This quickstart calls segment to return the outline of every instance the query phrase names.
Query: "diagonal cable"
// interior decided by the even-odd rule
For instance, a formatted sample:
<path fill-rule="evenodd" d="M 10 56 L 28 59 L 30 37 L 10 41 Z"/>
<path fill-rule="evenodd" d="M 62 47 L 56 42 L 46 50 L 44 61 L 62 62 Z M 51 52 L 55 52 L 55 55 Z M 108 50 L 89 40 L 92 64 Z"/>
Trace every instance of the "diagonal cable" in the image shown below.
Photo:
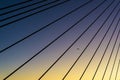
<path fill-rule="evenodd" d="M 111 80 L 111 78 L 115 65 L 117 58 L 119 52 L 120 46 L 120 42 L 119 44 L 119 48 L 118 46 L 117 52 L 115 56 L 114 62 L 112 67 L 112 71 L 111 69 L 109 80 Z"/>
<path fill-rule="evenodd" d="M 109 64 L 112 56 L 113 54 L 113 52 L 115 48 L 117 41 L 118 40 L 120 31 L 119 31 L 116 39 L 111 52 L 109 59 L 105 68 L 104 75 L 103 73 L 102 80 L 104 80 L 105 75 Z M 119 20 L 120 22 L 120 19 Z M 118 23 L 119 25 L 119 22 Z"/>
<path fill-rule="evenodd" d="M 65 3 L 71 0 L 64 0 L 64 1 L 56 4 L 48 7 L 48 8 L 43 9 L 36 12 L 28 15 L 20 18 L 7 23 L 0 26 L 0 28 L 2 28 L 6 26 L 19 21 L 29 17 L 39 13 L 47 10 L 55 7 Z"/>
<path fill-rule="evenodd" d="M 73 10 L 64 15 L 53 21 L 46 25 L 41 28 L 40 28 L 37 30 L 33 32 L 27 36 L 19 40 L 5 48 L 1 50 L 0 49 L 0 53 L 1 53 L 12 47 L 21 42 L 36 34 L 41 31 L 47 28 L 51 25 L 57 22 L 65 17 L 66 17 L 76 11 L 85 6 L 93 0 L 89 0 L 89 1 L 85 3 L 82 5 L 81 5 Z M 90 11 L 87 15 L 92 13 L 94 11 Z"/>
<path fill-rule="evenodd" d="M 11 16 L 0 20 L 0 22 L 6 21 L 7 20 L 18 16 L 24 14 L 35 10 L 43 7 L 49 5 L 53 4 L 60 1 L 61 0 L 55 0 L 53 1 L 52 1 L 48 3 L 41 5 L 36 7 L 23 12 L 21 12 L 17 14 Z M 2 16 L 4 14 L 3 12 Z M 43 8 L 43 10 L 44 10 L 44 9 Z M 1 14 L 0 13 L 0 15 L 1 15 Z"/>
<path fill-rule="evenodd" d="M 41 0 L 43 1 L 39 1 L 25 6 L 12 10 L 2 13 L 0 15 L 1 16 L 12 13 L 19 10 L 29 7 L 30 7 L 37 4 L 42 3 L 48 0 Z"/>
<path fill-rule="evenodd" d="M 81 53 L 77 58 L 70 68 L 62 79 L 63 80 L 64 80 L 73 68 L 78 61 L 86 50 L 94 39 L 102 28 L 107 21 L 114 11 L 115 9 L 118 5 L 118 3 L 115 7 L 106 19 L 102 25 L 95 34 L 87 45 Z M 114 2 L 113 0 L 111 4 Z M 109 4 L 109 6 L 110 6 L 110 5 Z M 108 8 L 109 8 L 109 7 L 108 6 Z M 107 10 L 107 9 L 106 8 L 106 10 Z"/>
<path fill-rule="evenodd" d="M 87 65 L 85 69 L 79 79 L 80 80 L 81 80 L 88 68 L 93 59 L 101 45 L 102 45 L 102 43 L 109 31 L 111 27 L 117 16 L 120 11 L 120 10 L 119 10 L 112 21 L 108 29 L 100 42 L 98 46 L 90 60 Z M 117 28 L 118 24 L 116 24 L 116 28 L 115 29 Z M 119 21 L 118 22 L 119 24 Z"/>
<path fill-rule="evenodd" d="M 115 32 L 113 32 L 111 37 L 106 47 L 104 52 L 98 65 L 96 70 L 95 71 L 94 75 L 92 79 L 93 80 L 94 80 L 95 77 L 100 66 L 103 59 L 108 48 L 112 39 L 112 37 L 113 37 Z M 118 5 L 120 2 L 120 0 L 119 2 Z"/>
<path fill-rule="evenodd" d="M 41 50 L 29 59 L 16 69 L 7 76 L 3 79 L 5 80 L 11 76 L 21 68 L 29 62 L 43 51 L 56 41 L 63 35 L 73 28 L 74 26 L 75 28 L 75 24 L 76 25 L 89 15 L 91 13 L 87 14 L 87 15 L 83 17 L 79 20 L 73 25 L 63 33 L 60 35 L 55 39 L 47 45 Z M 91 11 L 93 12 L 95 10 L 105 2 L 107 0 L 105 0 L 95 8 Z M 83 34 L 81 34 L 81 36 L 90 28 L 89 26 L 86 30 L 86 31 L 83 32 Z"/>
<path fill-rule="evenodd" d="M 120 58 L 119 60 L 116 73 L 115 78 L 115 80 L 117 80 L 118 71 L 120 66 Z"/>
<path fill-rule="evenodd" d="M 13 7 L 26 3 L 33 1 L 34 0 L 28 0 L 14 4 L 1 8 L 0 9 L 1 10 L 7 9 Z"/>
<path fill-rule="evenodd" d="M 39 80 L 52 68 L 61 58 L 73 45 L 83 36 L 80 35 L 69 48 L 56 60 L 45 72 L 46 73 L 42 73 L 44 74 L 39 78 Z M 92 26 L 100 16 L 101 16 L 105 11 L 104 10 L 101 14 L 101 15 L 99 15 L 99 17 L 98 16 L 95 20 L 88 28 Z M 112 3 L 111 2 L 111 4 L 112 4 Z"/>

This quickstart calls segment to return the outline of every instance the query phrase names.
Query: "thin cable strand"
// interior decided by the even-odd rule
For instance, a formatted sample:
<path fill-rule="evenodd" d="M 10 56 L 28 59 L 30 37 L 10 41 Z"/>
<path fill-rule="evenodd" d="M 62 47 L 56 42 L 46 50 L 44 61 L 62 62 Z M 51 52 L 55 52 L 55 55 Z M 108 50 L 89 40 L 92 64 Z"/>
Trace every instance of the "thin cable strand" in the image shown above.
<path fill-rule="evenodd" d="M 77 58 L 70 68 L 69 69 L 65 75 L 62 79 L 63 80 L 64 80 L 73 68 L 78 61 L 86 50 L 94 39 L 102 28 L 109 18 L 114 11 L 117 6 L 112 10 L 112 11 L 108 17 L 106 19 L 102 25 L 95 34 L 87 45 L 81 53 Z M 112 3 L 115 1 L 111 1 L 113 2 L 108 6 L 112 5 Z M 105 12 L 107 10 L 106 8 Z M 91 24 L 90 26 L 92 26 Z M 109 8 L 110 7 L 108 7 L 108 8 Z M 96 21 L 95 20 L 95 22 L 96 22 Z M 94 25 L 94 22 L 93 23 Z"/>
<path fill-rule="evenodd" d="M 12 10 L 2 13 L 0 15 L 1 16 L 12 13 L 19 10 L 29 7 L 34 6 L 34 5 L 42 3 L 48 1 L 46 0 L 41 0 L 43 1 L 39 1 L 25 6 Z"/>
<path fill-rule="evenodd" d="M 53 4 L 60 1 L 61 0 L 54 0 L 54 1 L 41 5 L 36 7 L 23 12 L 21 12 L 17 14 L 11 16 L 0 20 L 0 22 L 2 22 L 10 19 L 23 14 L 30 12 L 43 7 L 49 5 Z M 44 10 L 44 9 L 43 8 L 43 10 Z"/>
<path fill-rule="evenodd" d="M 116 73 L 115 78 L 115 80 L 117 80 L 117 77 L 120 65 L 120 58 L 119 60 Z"/>
<path fill-rule="evenodd" d="M 27 36 L 19 40 L 5 48 L 1 50 L 0 49 L 0 53 L 1 53 L 16 45 L 21 42 L 27 39 L 41 31 L 47 28 L 51 25 L 57 22 L 65 17 L 66 17 L 76 11 L 85 6 L 89 3 L 93 1 L 91 0 L 85 3 L 86 4 L 81 5 L 73 10 L 69 12 L 61 17 L 60 17 L 57 19 L 44 26 L 41 28 L 40 28 Z M 92 13 L 91 11 L 89 14 Z"/>
<path fill-rule="evenodd" d="M 114 51 L 117 41 L 118 40 L 120 31 L 119 31 L 116 39 L 111 52 L 109 59 L 105 68 L 104 75 L 103 73 L 102 80 L 104 80 L 105 75 L 109 64 Z M 120 19 L 119 20 L 120 22 Z M 119 23 L 119 22 L 118 21 L 118 23 Z"/>
<path fill-rule="evenodd" d="M 119 11 L 120 13 L 120 10 L 118 10 L 117 14 L 116 14 L 111 23 L 108 29 L 103 37 L 100 42 L 93 55 L 87 65 L 85 69 L 79 79 L 80 80 L 81 80 L 88 68 L 92 61 L 94 57 L 97 53 L 98 50 L 102 44 L 102 43 L 109 31 L 112 26 L 112 24 L 113 24 L 115 20 L 118 15 Z M 115 31 L 118 25 L 119 21 L 118 21 L 116 25 L 115 29 Z"/>
<path fill-rule="evenodd" d="M 94 80 L 95 77 L 99 68 L 104 57 L 107 50 L 109 46 L 113 36 L 112 36 L 109 41 L 107 45 L 107 47 L 106 47 L 104 52 L 98 65 L 96 70 L 95 71 L 94 75 L 92 79 L 93 80 Z M 115 31 L 114 33 L 111 34 L 114 35 Z M 120 0 L 119 2 L 118 5 L 120 2 Z"/>
<path fill-rule="evenodd" d="M 26 3 L 33 1 L 34 0 L 28 0 L 14 4 L 1 8 L 0 9 L 1 10 L 7 9 L 13 7 Z"/>
<path fill-rule="evenodd" d="M 115 56 L 114 62 L 112 67 L 112 71 L 111 69 L 109 80 L 111 80 L 111 78 L 115 65 L 117 58 L 119 52 L 120 46 L 120 42 L 119 44 L 119 48 L 118 46 L 117 52 Z"/>
<path fill-rule="evenodd" d="M 63 4 L 71 0 L 65 0 L 65 1 L 58 3 L 47 8 L 40 10 L 36 12 L 23 17 L 12 21 L 7 23 L 0 26 L 0 28 L 2 28 L 6 26 L 19 21 L 29 17 L 39 13 L 47 10 L 55 7 Z"/>
<path fill-rule="evenodd" d="M 76 40 L 66 49 L 64 53 L 62 53 L 62 54 L 50 67 L 42 74 L 38 80 L 41 80 L 47 73 L 59 60 L 68 52 L 66 51 L 69 51 L 76 42 L 85 34 L 92 25 L 92 23 L 90 27 L 89 25 L 87 28 Z M 103 4 L 103 3 L 102 2 L 102 4 Z M 97 20 L 97 19 L 96 18 L 96 20 Z"/>
<path fill-rule="evenodd" d="M 51 69 L 55 64 L 55 62 L 56 64 L 58 60 L 70 49 L 81 37 L 80 35 L 71 46 L 59 57 L 51 66 L 47 69 L 45 73 L 43 73 L 43 74 L 39 79 L 39 80 Z M 97 18 L 91 25 L 91 26 L 89 26 L 90 28 L 95 21 L 96 23 Z M 104 11 L 103 10 L 103 12 L 104 12 Z M 102 15 L 102 14 L 101 13 L 101 15 Z"/>
<path fill-rule="evenodd" d="M 21 68 L 29 62 L 43 51 L 56 41 L 62 36 L 70 30 L 76 25 L 89 15 L 89 14 L 95 10 L 96 10 L 96 8 L 102 5 L 106 0 L 105 0 L 95 8 L 92 10 L 91 11 L 91 12 L 87 14 L 87 15 L 83 17 L 77 22 L 68 29 L 63 33 L 60 35 L 55 39 L 47 45 L 41 50 L 29 59 L 15 70 L 6 77 L 3 79 L 6 80 L 8 78 Z M 82 33 L 82 35 L 83 35 L 83 34 Z"/>

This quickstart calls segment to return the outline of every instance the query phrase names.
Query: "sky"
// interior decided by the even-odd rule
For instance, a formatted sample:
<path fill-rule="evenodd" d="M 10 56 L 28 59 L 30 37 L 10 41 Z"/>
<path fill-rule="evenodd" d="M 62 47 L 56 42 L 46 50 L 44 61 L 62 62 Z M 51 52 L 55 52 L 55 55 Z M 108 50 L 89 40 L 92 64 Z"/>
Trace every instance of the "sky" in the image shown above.
<path fill-rule="evenodd" d="M 76 60 L 81 53 L 82 55 L 71 70 L 64 80 L 79 80 L 87 65 L 92 57 L 99 44 L 111 24 L 111 26 L 109 30 L 91 62 L 82 78 L 80 80 L 92 80 L 93 77 L 99 63 L 102 57 L 104 52 L 105 54 L 97 72 L 95 76 L 94 80 L 102 80 L 103 75 L 115 42 L 116 40 L 116 44 L 114 49 L 107 69 L 103 80 L 108 80 L 114 63 L 115 57 L 118 50 L 118 54 L 116 59 L 114 68 L 112 73 L 111 80 L 115 80 L 117 69 L 118 68 L 118 73 L 117 78 L 116 80 L 120 80 L 120 70 L 118 67 L 119 64 L 118 64 L 120 57 L 119 50 L 120 37 L 119 35 L 120 23 L 118 23 L 120 16 L 118 12 L 120 7 L 119 0 L 107 0 L 100 6 L 87 16 L 86 15 L 91 11 L 97 6 L 103 2 L 105 0 L 93 0 L 93 1 L 84 6 L 76 11 L 70 14 L 51 25 L 19 43 L 0 53 L 0 80 L 2 80 L 23 64 L 33 56 L 40 51 L 47 45 L 72 26 L 79 20 L 82 19 L 82 20 L 71 29 L 50 45 L 38 55 L 36 56 L 26 64 L 13 74 L 5 80 L 38 80 L 59 57 L 65 52 L 65 53 L 55 64 L 40 80 L 62 80 L 65 75 Z M 50 23 L 71 11 L 83 4 L 89 1 L 90 0 L 70 0 L 62 4 L 57 6 L 36 14 L 21 20 L 5 26 L 1 28 L 0 29 L 0 51 L 30 34 Z M 0 22 L 0 26 L 20 18 L 26 16 L 30 14 L 46 8 L 52 5 L 65 1 L 66 0 L 57 0 L 57 2 L 40 8 L 26 13 L 9 19 L 2 21 L 1 20 L 2 20 L 13 15 L 23 12 L 41 5 L 54 1 L 55 0 L 47 0 L 47 1 L 16 11 L 8 14 L 0 15 Z M 42 0 L 33 0 L 31 1 L 14 7 L 10 7 L 6 9 L 2 10 L 0 10 L 0 14 L 19 8 L 30 4 L 38 2 Z M 26 1 L 24 0 L 0 0 L 0 9 L 7 6 L 21 2 Z M 67 51 L 66 51 L 68 48 L 90 25 L 92 26 L 74 43 L 74 45 Z M 112 35 L 113 33 L 113 36 L 107 49 L 106 52 L 105 51 L 106 47 L 107 46 Z M 91 42 L 85 51 L 84 50 L 90 41 Z M 94 36 L 97 33 L 96 37 L 91 41 L 91 40 Z M 113 12 L 114 7 L 118 4 L 118 5 Z M 106 11 L 105 8 L 109 6 L 109 7 Z M 100 15 L 101 15 L 98 19 L 96 18 Z M 114 20 L 115 14 L 116 16 L 115 20 Z M 85 16 L 86 16 L 83 20 L 82 18 Z M 111 7 L 109 5 L 112 3 Z M 103 10 L 105 12 L 102 14 Z M 103 26 L 101 29 L 99 27 Z M 114 21 L 112 24 L 113 19 Z M 99 31 L 97 34 L 98 29 Z M 106 18 L 109 17 L 108 19 Z"/>

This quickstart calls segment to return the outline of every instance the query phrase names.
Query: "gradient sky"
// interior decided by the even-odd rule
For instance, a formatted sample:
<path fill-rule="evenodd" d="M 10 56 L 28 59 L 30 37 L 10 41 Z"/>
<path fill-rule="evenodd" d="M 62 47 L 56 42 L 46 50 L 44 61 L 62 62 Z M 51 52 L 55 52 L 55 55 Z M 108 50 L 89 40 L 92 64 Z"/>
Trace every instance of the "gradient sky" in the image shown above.
<path fill-rule="evenodd" d="M 0 80 L 4 79 L 5 77 L 13 71 L 39 51 L 52 41 L 76 22 L 88 13 L 103 1 L 104 0 L 92 0 L 94 1 L 90 3 L 73 13 L 55 23 L 51 25 L 47 28 L 34 35 L 18 44 L 5 51 L 1 53 L 0 54 Z M 92 13 L 83 20 L 72 29 L 65 34 L 50 46 L 33 59 L 27 64 L 6 80 L 38 80 L 38 79 L 55 61 L 74 41 L 102 12 L 113 0 L 107 0 L 105 3 L 98 8 Z M 51 22 L 72 10 L 85 3 L 90 0 L 71 0 L 63 4 L 50 9 L 32 16 L 22 20 L 6 26 L 4 28 L 0 28 L 0 50 L 1 50 L 17 41 Z M 119 1 L 120 0 L 115 0 L 115 1 L 106 11 L 92 26 L 74 45 L 53 67 L 41 80 L 61 80 L 65 74 L 69 69 L 74 62 L 92 38 L 108 16 L 115 6 Z M 79 80 L 80 77 L 89 61 L 99 44 L 104 35 L 111 23 L 115 15 L 120 7 L 120 3 L 119 5 L 115 10 L 103 27 L 87 49 L 71 71 L 65 79 L 66 80 Z M 98 64 L 102 56 L 110 38 L 116 25 L 118 20 L 119 20 L 120 15 L 118 15 L 109 31 L 96 54 L 94 58 L 83 77 L 82 80 L 91 80 L 94 74 Z M 99 68 L 94 80 L 101 80 L 106 65 L 114 44 L 120 27 L 120 24 L 119 24 L 107 50 L 104 58 Z M 113 63 L 119 44 L 120 38 L 118 38 L 110 63 L 105 76 L 104 80 L 108 80 L 109 78 Z M 15 14 L 31 9 L 34 7 L 50 2 L 55 0 L 49 0 L 49 1 L 39 4 L 8 14 L 1 16 L 0 15 L 0 20 Z M 24 1 L 26 0 L 0 0 L 0 8 L 13 4 Z M 24 16 L 37 11 L 38 10 L 46 8 L 47 6 L 33 11 L 5 21 L 1 22 L 0 21 L 0 25 L 2 25 L 6 23 Z M 4 10 L 0 10 L 0 13 L 6 12 L 17 8 L 23 6 L 36 2 L 41 0 L 34 0 L 32 1 L 22 5 Z M 117 59 L 116 61 L 114 70 L 112 74 L 111 80 L 114 80 L 115 78 L 118 62 L 120 58 L 120 54 L 118 53 Z M 119 69 L 117 80 L 119 80 L 120 78 L 120 71 Z M 61 3 L 64 0 L 60 0 Z"/>

